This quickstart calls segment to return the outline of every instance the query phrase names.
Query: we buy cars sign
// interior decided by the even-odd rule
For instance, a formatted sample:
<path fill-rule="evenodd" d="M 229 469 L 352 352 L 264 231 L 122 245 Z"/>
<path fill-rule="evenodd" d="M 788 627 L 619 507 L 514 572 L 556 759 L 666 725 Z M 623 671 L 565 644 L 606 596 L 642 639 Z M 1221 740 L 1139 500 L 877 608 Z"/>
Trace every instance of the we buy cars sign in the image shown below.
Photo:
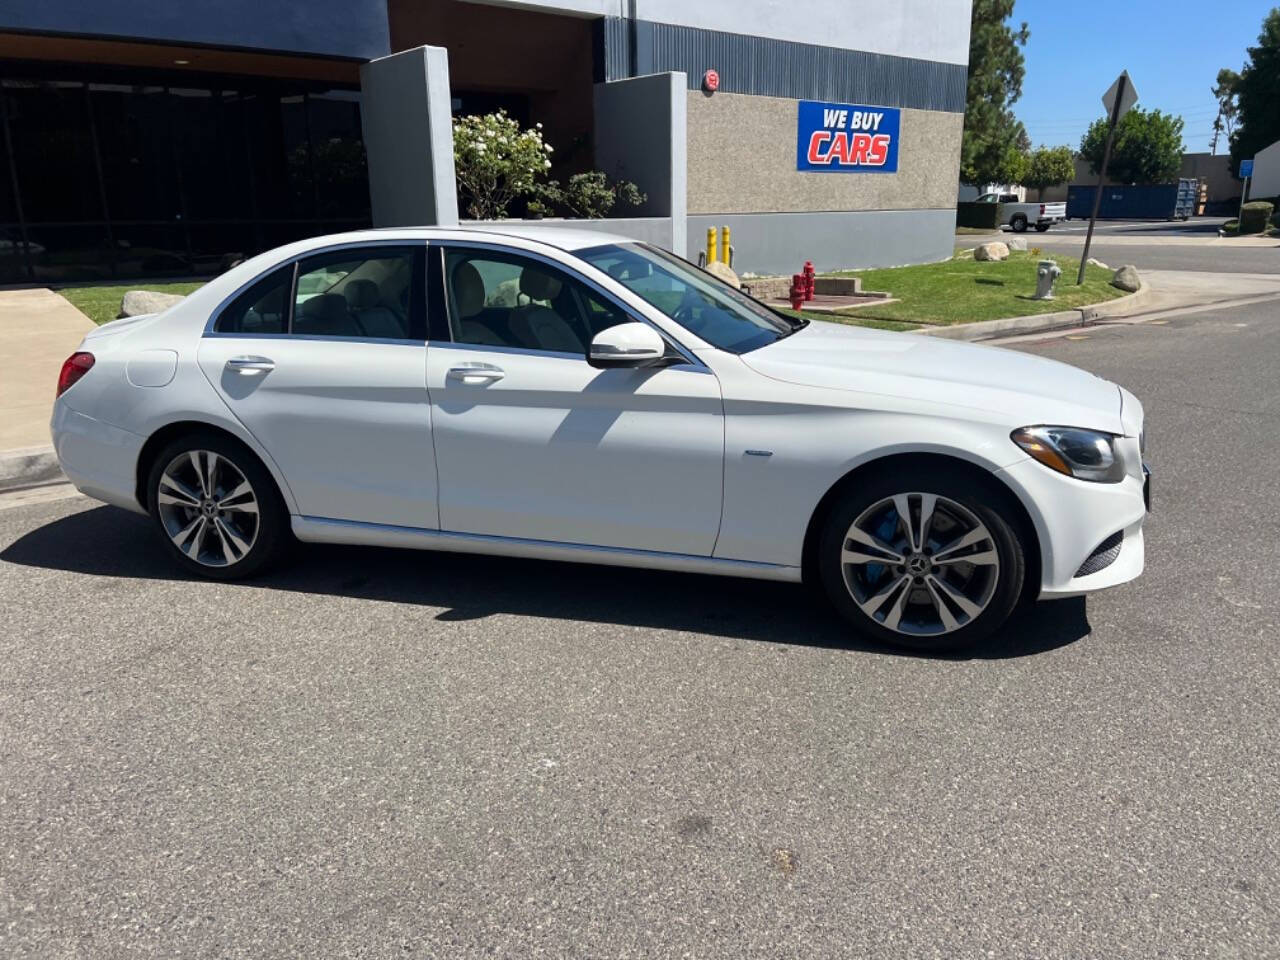
<path fill-rule="evenodd" d="M 797 167 L 798 171 L 857 173 L 896 172 L 898 168 L 898 147 L 900 124 L 900 109 L 802 100 L 798 106 Z"/>

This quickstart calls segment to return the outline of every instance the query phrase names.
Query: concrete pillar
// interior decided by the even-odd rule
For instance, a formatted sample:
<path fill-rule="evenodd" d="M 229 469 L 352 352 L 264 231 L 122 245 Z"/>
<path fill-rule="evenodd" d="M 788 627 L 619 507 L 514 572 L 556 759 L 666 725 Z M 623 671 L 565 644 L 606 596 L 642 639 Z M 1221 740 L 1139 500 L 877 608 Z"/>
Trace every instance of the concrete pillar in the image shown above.
<path fill-rule="evenodd" d="M 672 240 L 668 248 L 682 257 L 686 254 L 687 185 L 687 78 L 685 73 L 669 72 L 597 84 L 594 88 L 594 114 L 596 166 L 612 178 L 631 180 L 647 195 L 647 201 L 633 216 L 670 218 L 672 222 Z"/>
<path fill-rule="evenodd" d="M 439 47 L 422 46 L 364 63 L 360 68 L 362 95 L 361 112 L 374 226 L 455 225 L 458 221 L 447 50 Z"/>

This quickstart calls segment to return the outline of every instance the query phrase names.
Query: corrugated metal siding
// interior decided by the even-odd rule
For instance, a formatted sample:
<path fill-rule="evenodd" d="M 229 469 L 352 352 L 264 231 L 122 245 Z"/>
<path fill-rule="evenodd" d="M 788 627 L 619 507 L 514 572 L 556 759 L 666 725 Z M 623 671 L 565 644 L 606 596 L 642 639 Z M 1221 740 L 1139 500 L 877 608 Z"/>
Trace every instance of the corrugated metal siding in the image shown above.
<path fill-rule="evenodd" d="M 875 105 L 956 112 L 965 111 L 966 66 L 938 62 L 644 21 L 636 21 L 635 63 L 631 63 L 629 33 L 633 26 L 623 18 L 607 18 L 603 27 L 605 76 L 611 80 L 664 71 L 682 71 L 688 75 L 689 89 L 699 89 L 704 71 L 712 67 L 720 73 L 721 91 L 796 99 L 811 99 L 866 103 Z"/>

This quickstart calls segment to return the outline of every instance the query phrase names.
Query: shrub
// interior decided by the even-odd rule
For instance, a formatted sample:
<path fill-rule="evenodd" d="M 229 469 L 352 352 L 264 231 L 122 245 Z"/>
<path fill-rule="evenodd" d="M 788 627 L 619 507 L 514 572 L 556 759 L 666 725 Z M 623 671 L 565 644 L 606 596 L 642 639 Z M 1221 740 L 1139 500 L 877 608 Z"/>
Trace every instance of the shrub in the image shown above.
<path fill-rule="evenodd" d="M 957 214 L 956 225 L 960 227 L 998 229 L 1000 222 L 1000 204 L 983 202 L 958 202 L 957 207 Z"/>
<path fill-rule="evenodd" d="M 622 180 L 611 182 L 602 170 L 572 175 L 564 186 L 554 180 L 539 186 L 538 193 L 541 200 L 546 204 L 563 210 L 567 215 L 590 219 L 606 217 L 619 202 L 628 207 L 636 207 L 644 203 L 647 198 L 633 182 Z"/>
<path fill-rule="evenodd" d="M 490 115 L 457 117 L 453 122 L 455 168 L 459 189 L 469 215 L 476 219 L 497 219 L 506 217 L 508 206 L 516 197 L 533 193 L 551 165 L 549 157 L 553 147 L 543 141 L 540 123 L 533 129 L 521 130 L 517 121 L 501 110 Z"/>
<path fill-rule="evenodd" d="M 1266 230 L 1275 208 L 1272 203 L 1264 201 L 1254 201 L 1243 205 L 1240 216 L 1239 231 L 1241 235 L 1262 233 Z"/>

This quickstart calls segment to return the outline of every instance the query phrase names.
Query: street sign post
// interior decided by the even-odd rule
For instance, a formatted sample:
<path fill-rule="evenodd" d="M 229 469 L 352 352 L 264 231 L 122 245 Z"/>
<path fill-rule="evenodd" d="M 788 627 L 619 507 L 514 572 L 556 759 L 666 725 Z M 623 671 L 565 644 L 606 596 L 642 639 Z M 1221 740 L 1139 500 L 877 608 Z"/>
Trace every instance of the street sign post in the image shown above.
<path fill-rule="evenodd" d="M 1241 201 L 1237 219 L 1238 225 L 1242 214 L 1244 204 L 1248 193 L 1249 181 L 1251 177 L 1254 164 L 1254 158 L 1241 161 L 1239 173 L 1244 182 L 1243 185 Z"/>
<path fill-rule="evenodd" d="M 1098 213 L 1116 128 L 1118 121 L 1138 101 L 1138 94 L 1126 70 L 1122 72 L 1116 80 L 1103 95 L 1102 101 L 1109 114 L 1109 126 L 1088 229 L 1080 263 L 1077 285 L 1083 284 L 1093 234 Z"/>

